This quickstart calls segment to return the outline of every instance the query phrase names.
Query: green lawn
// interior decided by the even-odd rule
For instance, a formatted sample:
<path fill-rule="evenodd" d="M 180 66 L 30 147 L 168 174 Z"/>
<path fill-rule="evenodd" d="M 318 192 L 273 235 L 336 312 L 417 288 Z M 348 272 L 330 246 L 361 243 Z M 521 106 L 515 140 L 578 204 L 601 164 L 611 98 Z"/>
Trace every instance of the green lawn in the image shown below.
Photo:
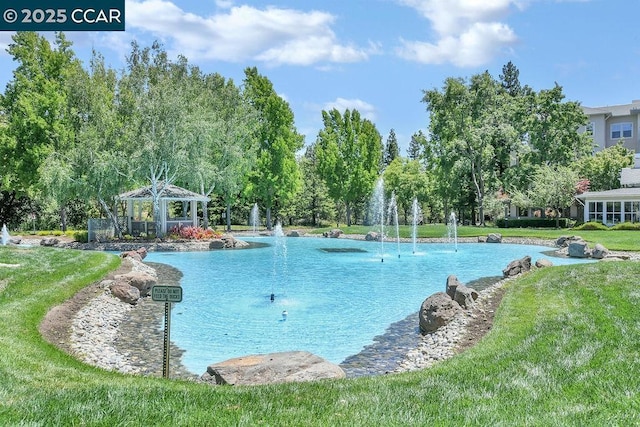
<path fill-rule="evenodd" d="M 0 266 L 0 425 L 198 426 L 203 425 L 339 426 L 512 425 L 577 426 L 640 425 L 640 293 L 636 284 L 640 271 L 640 262 L 598 263 L 557 267 L 534 271 L 510 283 L 491 332 L 482 342 L 463 354 L 424 371 L 368 378 L 250 387 L 216 387 L 175 380 L 122 375 L 84 365 L 43 341 L 36 328 L 49 307 L 56 305 L 118 265 L 118 258 L 104 253 L 39 248 L 23 249 L 0 246 L 0 264 L 21 264 L 17 269 Z"/>

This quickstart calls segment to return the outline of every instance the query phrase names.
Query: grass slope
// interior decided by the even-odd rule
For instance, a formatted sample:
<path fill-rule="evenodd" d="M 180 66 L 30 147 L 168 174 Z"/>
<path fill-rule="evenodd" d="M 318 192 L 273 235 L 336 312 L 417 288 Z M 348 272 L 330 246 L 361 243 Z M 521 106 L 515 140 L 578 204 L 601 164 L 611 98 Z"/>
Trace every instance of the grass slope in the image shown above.
<path fill-rule="evenodd" d="M 378 377 L 254 387 L 216 387 L 180 381 L 122 375 L 84 365 L 43 341 L 36 328 L 49 307 L 59 303 L 118 265 L 118 258 L 107 254 L 35 248 L 25 250 L 0 247 L 0 264 L 21 264 L 19 268 L 0 267 L 0 425 L 186 425 L 360 426 L 485 425 L 640 425 L 640 377 L 640 294 L 634 282 L 640 273 L 640 263 L 627 262 L 586 264 L 537 270 L 509 283 L 492 331 L 481 343 L 461 355 L 425 371 Z"/>

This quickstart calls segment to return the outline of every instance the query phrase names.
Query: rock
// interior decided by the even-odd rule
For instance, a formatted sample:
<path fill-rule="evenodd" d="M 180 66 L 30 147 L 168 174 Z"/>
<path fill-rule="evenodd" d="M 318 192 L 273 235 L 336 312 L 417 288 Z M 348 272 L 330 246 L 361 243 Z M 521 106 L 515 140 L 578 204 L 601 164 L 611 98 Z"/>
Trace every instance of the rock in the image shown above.
<path fill-rule="evenodd" d="M 478 236 L 478 243 L 486 243 L 487 239 L 486 236 Z"/>
<path fill-rule="evenodd" d="M 379 239 L 379 235 L 377 232 L 373 231 L 369 231 L 365 236 L 365 240 L 368 241 L 378 241 Z"/>
<path fill-rule="evenodd" d="M 213 239 L 209 244 L 209 249 L 224 249 L 225 247 L 225 242 L 220 239 Z"/>
<path fill-rule="evenodd" d="M 473 306 L 474 301 L 479 297 L 479 293 L 475 290 L 468 287 L 462 284 L 460 284 L 456 289 L 453 300 L 454 299 L 462 308 L 469 309 Z"/>
<path fill-rule="evenodd" d="M 325 237 L 332 238 L 339 238 L 343 233 L 343 231 L 339 229 L 332 229 L 332 230 L 327 232 L 323 232 L 323 236 Z"/>
<path fill-rule="evenodd" d="M 455 292 L 458 286 L 463 285 L 457 278 L 455 275 L 451 275 L 447 277 L 446 288 L 446 294 L 452 299 L 454 298 L 455 294 Z"/>
<path fill-rule="evenodd" d="M 503 275 L 506 279 L 506 277 L 512 277 L 525 272 L 529 271 L 531 268 L 531 257 L 527 255 L 521 259 L 512 261 L 508 265 L 503 271 Z"/>
<path fill-rule="evenodd" d="M 40 244 L 41 246 L 50 247 L 56 246 L 59 242 L 60 241 L 56 238 L 45 238 L 40 241 Z"/>
<path fill-rule="evenodd" d="M 538 268 L 542 268 L 554 266 L 553 265 L 552 261 L 549 260 L 544 258 L 540 258 L 542 259 L 538 259 L 535 263 L 535 266 Z"/>
<path fill-rule="evenodd" d="M 121 258 L 130 258 L 140 262 L 142 261 L 142 257 L 140 253 L 136 251 L 127 251 L 129 252 L 124 252 L 120 254 Z"/>
<path fill-rule="evenodd" d="M 300 234 L 298 230 L 292 230 L 288 232 L 287 237 L 300 237 Z"/>
<path fill-rule="evenodd" d="M 588 244 L 584 241 L 573 241 L 568 244 L 568 256 L 570 257 L 585 258 L 589 256 L 588 249 Z"/>
<path fill-rule="evenodd" d="M 9 244 L 16 245 L 20 245 L 22 242 L 22 238 L 20 237 L 10 237 L 8 241 Z"/>
<path fill-rule="evenodd" d="M 344 378 L 346 373 L 338 366 L 329 362 L 322 358 L 311 353 L 302 351 L 287 352 L 253 355 L 230 359 L 207 367 L 207 371 L 201 378 L 206 381 L 214 382 L 218 384 L 239 385 L 254 385 L 289 382 L 300 382 L 334 378 Z"/>
<path fill-rule="evenodd" d="M 555 242 L 556 246 L 561 247 L 568 247 L 571 242 L 578 241 L 583 241 L 582 237 L 578 236 L 561 236 Z"/>
<path fill-rule="evenodd" d="M 596 244 L 592 251 L 591 252 L 591 256 L 592 258 L 601 259 L 605 258 L 609 253 L 609 251 L 607 248 L 600 244 Z"/>
<path fill-rule="evenodd" d="M 147 255 L 147 248 L 145 247 L 141 247 L 135 251 L 140 255 L 141 260 L 145 259 Z"/>
<path fill-rule="evenodd" d="M 137 271 L 132 271 L 128 273 L 114 276 L 114 280 L 119 284 L 126 284 L 132 286 L 136 288 L 140 291 L 140 296 L 144 297 L 148 296 L 150 292 L 152 287 L 157 283 L 157 279 L 146 273 Z"/>
<path fill-rule="evenodd" d="M 486 243 L 502 243 L 502 235 L 499 233 L 491 233 L 487 235 Z"/>
<path fill-rule="evenodd" d="M 122 301 L 133 305 L 137 304 L 140 297 L 140 290 L 135 287 L 123 282 L 114 282 L 109 287 L 112 295 Z"/>
<path fill-rule="evenodd" d="M 422 334 L 432 332 L 452 321 L 462 310 L 459 304 L 453 300 L 444 292 L 439 292 L 430 296 L 422 303 L 419 314 L 419 324 Z"/>

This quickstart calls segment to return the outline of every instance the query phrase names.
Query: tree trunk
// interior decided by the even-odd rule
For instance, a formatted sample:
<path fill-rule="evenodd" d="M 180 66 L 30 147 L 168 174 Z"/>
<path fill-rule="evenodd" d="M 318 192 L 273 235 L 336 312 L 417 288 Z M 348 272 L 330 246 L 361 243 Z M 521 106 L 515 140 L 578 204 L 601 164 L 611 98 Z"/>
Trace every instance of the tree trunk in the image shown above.
<path fill-rule="evenodd" d="M 227 202 L 226 207 L 226 230 L 230 232 L 231 230 L 231 206 L 230 202 Z"/>
<path fill-rule="evenodd" d="M 61 230 L 62 232 L 66 232 L 67 230 L 67 223 L 66 210 L 65 206 L 61 206 L 60 211 L 60 218 Z"/>
<path fill-rule="evenodd" d="M 122 231 L 119 226 L 118 219 L 117 221 L 117 216 L 114 215 L 111 210 L 106 203 L 100 196 L 98 199 L 99 203 L 103 209 L 110 220 L 114 228 L 115 233 L 118 238 L 121 239 L 123 238 Z"/>
<path fill-rule="evenodd" d="M 207 209 L 208 202 L 206 201 L 202 201 L 201 204 L 202 204 L 203 220 L 203 227 L 205 230 L 208 229 L 209 225 L 208 212 L 208 207 Z"/>
<path fill-rule="evenodd" d="M 271 216 L 271 207 L 267 207 L 266 210 L 266 226 L 268 231 L 271 231 L 272 229 Z"/>
<path fill-rule="evenodd" d="M 346 211 L 346 220 L 347 226 L 351 226 L 351 206 L 349 202 L 345 203 Z"/>

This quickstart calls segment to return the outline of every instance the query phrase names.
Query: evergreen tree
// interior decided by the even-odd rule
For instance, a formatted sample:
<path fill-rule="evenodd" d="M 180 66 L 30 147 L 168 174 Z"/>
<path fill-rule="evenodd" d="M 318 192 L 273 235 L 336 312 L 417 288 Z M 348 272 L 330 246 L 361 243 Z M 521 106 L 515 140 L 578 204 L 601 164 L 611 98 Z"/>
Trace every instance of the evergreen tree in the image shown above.
<path fill-rule="evenodd" d="M 426 137 L 421 129 L 418 132 L 413 134 L 407 150 L 407 157 L 411 160 L 420 160 L 423 155 L 424 150 L 427 142 Z"/>
<path fill-rule="evenodd" d="M 399 157 L 399 149 L 396 135 L 394 129 L 391 129 L 385 145 L 384 151 L 383 162 L 383 168 L 385 168 L 393 162 L 393 160 Z"/>

